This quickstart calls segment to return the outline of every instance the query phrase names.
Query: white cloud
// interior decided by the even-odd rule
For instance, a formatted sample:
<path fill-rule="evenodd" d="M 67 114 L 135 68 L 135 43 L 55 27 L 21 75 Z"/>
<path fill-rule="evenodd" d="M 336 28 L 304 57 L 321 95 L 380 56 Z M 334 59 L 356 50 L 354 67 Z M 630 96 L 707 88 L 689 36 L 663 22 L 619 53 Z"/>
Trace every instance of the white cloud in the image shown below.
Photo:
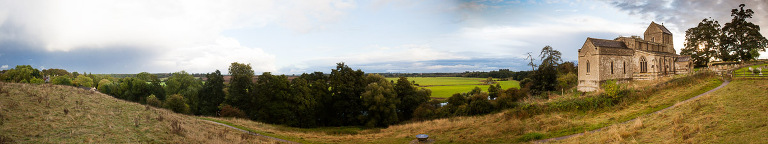
<path fill-rule="evenodd" d="M 215 68 L 226 71 L 226 67 L 221 66 L 235 61 L 251 63 L 256 71 L 275 71 L 274 56 L 265 52 L 260 48 L 251 48 L 240 45 L 238 40 L 221 35 L 222 31 L 246 28 L 257 28 L 272 24 L 299 32 L 308 32 L 318 29 L 322 29 L 324 24 L 336 21 L 345 15 L 345 10 L 355 8 L 355 3 L 347 0 L 282 1 L 270 0 L 243 0 L 221 1 L 193 0 L 178 1 L 170 0 L 139 0 L 131 1 L 109 0 L 77 0 L 71 1 L 39 0 L 20 1 L 0 0 L 0 43 L 11 41 L 24 43 L 39 47 L 51 52 L 65 52 L 77 49 L 97 49 L 127 47 L 138 48 L 161 56 L 153 59 L 151 65 L 144 66 L 150 71 L 176 71 L 182 69 L 194 72 L 209 72 Z"/>
<path fill-rule="evenodd" d="M 2 65 L 1 67 L 0 65 L 0 69 L 6 69 L 10 67 L 7 65 Z"/>

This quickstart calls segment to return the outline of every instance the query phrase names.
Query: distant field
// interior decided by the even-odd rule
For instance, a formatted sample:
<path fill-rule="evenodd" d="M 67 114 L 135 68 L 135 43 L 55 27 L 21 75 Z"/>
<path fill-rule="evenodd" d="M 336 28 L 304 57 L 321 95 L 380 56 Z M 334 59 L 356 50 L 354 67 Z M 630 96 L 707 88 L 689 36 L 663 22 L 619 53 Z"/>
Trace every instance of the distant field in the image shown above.
<path fill-rule="evenodd" d="M 439 98 L 447 98 L 456 93 L 461 93 L 471 91 L 475 87 L 480 87 L 483 91 L 487 91 L 489 85 L 483 85 L 482 81 L 486 78 L 475 78 L 453 77 L 408 77 L 408 81 L 415 81 L 420 87 L 425 88 L 432 90 L 432 97 Z M 498 81 L 503 89 L 512 88 L 519 88 L 519 82 L 512 80 L 510 81 Z M 386 78 L 396 82 L 399 78 L 391 77 L 393 78 Z"/>

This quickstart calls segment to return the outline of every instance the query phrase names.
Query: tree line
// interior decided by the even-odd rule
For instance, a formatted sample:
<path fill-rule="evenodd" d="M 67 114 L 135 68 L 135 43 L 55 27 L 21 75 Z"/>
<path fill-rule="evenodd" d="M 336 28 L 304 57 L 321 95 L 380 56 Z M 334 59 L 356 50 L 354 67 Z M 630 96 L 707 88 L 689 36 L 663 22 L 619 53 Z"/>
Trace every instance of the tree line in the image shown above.
<path fill-rule="evenodd" d="M 746 20 L 753 17 L 754 13 L 751 9 L 744 10 L 745 4 L 741 4 L 738 9 L 731 9 L 732 20 L 721 27 L 718 21 L 711 18 L 705 18 L 695 27 L 686 30 L 686 40 L 683 48 L 681 54 L 691 56 L 694 64 L 698 67 L 708 66 L 709 62 L 716 59 L 724 61 L 740 61 L 744 62 L 757 59 L 760 55 L 759 52 L 764 52 L 768 46 L 768 40 L 760 34 L 760 26 Z"/>
<path fill-rule="evenodd" d="M 382 127 L 410 120 L 424 120 L 457 116 L 479 115 L 514 107 L 525 97 L 538 95 L 561 88 L 572 88 L 575 84 L 576 69 L 572 62 L 560 62 L 560 52 L 546 45 L 540 55 L 542 62 L 521 81 L 521 88 L 501 89 L 500 84 L 490 85 L 485 92 L 479 86 L 468 92 L 455 94 L 447 99 L 447 103 L 437 100 L 430 100 L 431 93 L 429 89 L 419 88 L 405 77 L 401 77 L 396 81 L 386 80 L 384 76 L 377 74 L 367 74 L 359 69 L 355 70 L 340 62 L 328 75 L 321 72 L 305 73 L 291 80 L 286 75 L 276 75 L 266 72 L 256 76 L 250 64 L 232 63 L 229 68 L 230 82 L 225 84 L 224 75 L 218 70 L 204 75 L 206 80 L 199 79 L 184 71 L 172 73 L 164 83 L 155 75 L 145 72 L 122 78 L 115 78 L 108 75 L 70 73 L 62 69 L 48 69 L 40 71 L 28 65 L 21 65 L 3 72 L 0 78 L 7 82 L 36 83 L 44 83 L 41 79 L 45 77 L 53 77 L 51 83 L 61 85 L 96 87 L 98 91 L 117 98 L 169 109 L 175 112 L 187 114 L 247 118 L 267 123 L 301 127 L 336 126 L 353 126 Z"/>

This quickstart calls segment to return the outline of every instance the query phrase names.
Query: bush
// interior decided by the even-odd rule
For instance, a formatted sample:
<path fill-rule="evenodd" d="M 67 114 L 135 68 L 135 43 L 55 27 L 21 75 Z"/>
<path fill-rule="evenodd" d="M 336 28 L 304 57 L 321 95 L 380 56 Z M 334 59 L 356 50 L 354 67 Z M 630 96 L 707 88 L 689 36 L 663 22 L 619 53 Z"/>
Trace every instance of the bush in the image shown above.
<path fill-rule="evenodd" d="M 33 77 L 30 81 L 30 83 L 35 84 L 43 84 L 45 81 L 44 80 L 39 78 Z"/>
<path fill-rule="evenodd" d="M 247 118 L 245 113 L 241 110 L 237 108 L 236 108 L 226 104 L 222 106 L 221 109 L 219 116 L 224 117 L 230 117 L 243 118 Z"/>
<path fill-rule="evenodd" d="M 58 85 L 66 85 L 71 86 L 72 84 L 72 83 L 71 79 L 67 76 L 56 76 L 56 77 L 52 79 L 52 83 Z"/>
<path fill-rule="evenodd" d="M 152 106 L 158 107 L 162 107 L 162 103 L 154 94 L 149 96 L 146 99 L 147 104 L 151 105 Z"/>
<path fill-rule="evenodd" d="M 164 104 L 165 104 L 165 107 L 175 112 L 184 114 L 189 113 L 190 110 L 189 105 L 186 104 L 186 101 L 183 96 L 182 96 L 178 94 L 174 94 L 167 98 Z"/>
<path fill-rule="evenodd" d="M 601 87 L 602 87 L 604 91 L 603 95 L 604 95 L 615 99 L 623 96 L 619 94 L 622 93 L 622 88 L 620 84 L 617 84 L 617 82 L 613 80 L 609 80 L 602 84 Z"/>

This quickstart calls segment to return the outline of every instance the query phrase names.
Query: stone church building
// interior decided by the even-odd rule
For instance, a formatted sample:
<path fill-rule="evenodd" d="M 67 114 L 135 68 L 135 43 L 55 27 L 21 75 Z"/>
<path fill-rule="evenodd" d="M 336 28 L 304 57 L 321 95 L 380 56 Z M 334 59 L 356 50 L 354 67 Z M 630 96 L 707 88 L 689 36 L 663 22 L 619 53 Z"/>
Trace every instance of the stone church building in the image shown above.
<path fill-rule="evenodd" d="M 600 84 L 608 80 L 626 81 L 629 80 L 647 80 L 670 75 L 685 73 L 692 71 L 692 65 L 690 61 L 690 56 L 685 56 L 677 55 L 673 45 L 673 40 L 672 33 L 662 25 L 652 22 L 644 32 L 644 39 L 637 36 L 625 37 L 619 37 L 611 40 L 592 38 L 587 38 L 581 49 L 578 50 L 578 85 L 577 89 L 580 91 L 594 91 L 600 89 Z"/>

